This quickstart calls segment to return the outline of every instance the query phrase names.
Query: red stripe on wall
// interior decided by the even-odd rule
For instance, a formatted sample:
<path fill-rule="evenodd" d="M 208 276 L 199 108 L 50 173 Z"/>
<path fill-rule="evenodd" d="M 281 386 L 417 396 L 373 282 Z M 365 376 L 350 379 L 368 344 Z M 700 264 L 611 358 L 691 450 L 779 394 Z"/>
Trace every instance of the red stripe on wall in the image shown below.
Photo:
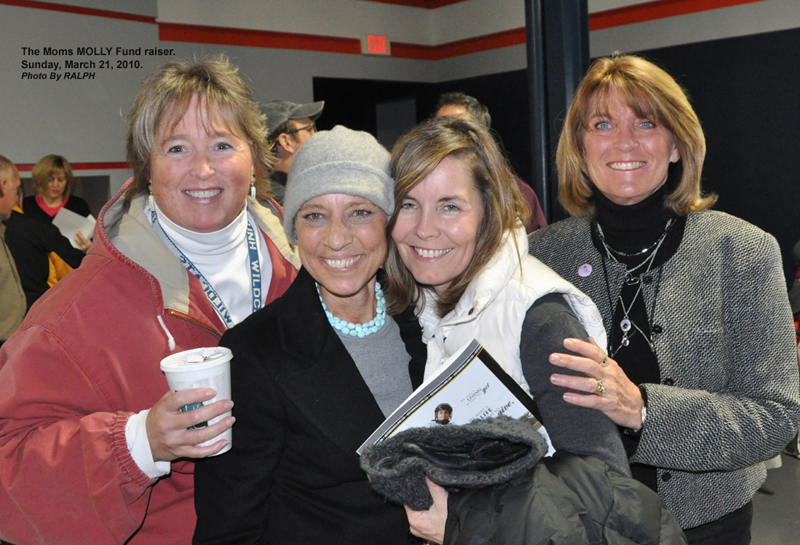
<path fill-rule="evenodd" d="M 447 58 L 466 54 L 512 46 L 526 43 L 526 29 L 524 28 L 514 29 L 478 37 L 448 43 L 437 46 L 437 51 L 439 54 L 439 58 Z"/>
<path fill-rule="evenodd" d="M 73 171 L 86 170 L 106 170 L 129 169 L 128 163 L 124 162 L 99 162 L 97 163 L 70 163 L 71 168 Z M 14 164 L 20 172 L 30 172 L 34 166 L 34 164 Z"/>
<path fill-rule="evenodd" d="M 397 58 L 402 58 L 422 60 L 438 60 L 437 50 L 437 46 L 431 46 L 416 44 L 396 42 L 391 42 L 391 56 Z"/>
<path fill-rule="evenodd" d="M 433 9 L 462 2 L 466 0 L 362 0 L 367 1 L 397 5 L 427 9 Z"/>
<path fill-rule="evenodd" d="M 160 23 L 159 28 L 159 40 L 164 41 L 200 43 L 355 54 L 361 54 L 359 39 L 268 31 L 167 23 Z M 763 1 L 759 0 L 657 0 L 651 2 L 589 14 L 589 30 L 598 30 L 704 11 Z M 391 44 L 393 57 L 426 60 L 439 60 L 456 56 L 523 44 L 527 41 L 525 27 L 433 46 L 396 42 Z M 0 0 L 0 4 L 65 12 L 150 23 L 156 23 L 155 18 L 116 12 L 26 0 Z M 369 0 L 367 1 L 432 9 L 464 1 L 459 0 Z"/>
<path fill-rule="evenodd" d="M 0 4 L 21 7 L 56 11 L 109 18 L 126 20 L 140 22 L 155 24 L 156 20 L 155 17 L 145 16 L 112 11 L 88 8 L 27 0 L 0 0 Z"/>
<path fill-rule="evenodd" d="M 176 24 L 159 24 L 159 40 L 164 41 L 171 41 L 195 43 L 207 43 L 243 46 L 318 51 L 353 54 L 361 54 L 360 39 L 333 37 L 255 30 Z M 391 43 L 392 57 L 428 60 L 437 60 L 465 54 L 501 48 L 525 43 L 526 39 L 525 27 L 434 46 L 396 42 Z"/>
<path fill-rule="evenodd" d="M 590 31 L 620 26 L 675 16 L 757 2 L 765 0 L 658 0 L 641 4 L 594 13 L 589 15 L 589 23 Z"/>
<path fill-rule="evenodd" d="M 390 45 L 393 57 L 427 60 L 438 60 L 457 56 L 472 53 L 507 47 L 526 43 L 526 30 L 524 27 L 488 35 L 432 46 L 394 42 Z"/>
<path fill-rule="evenodd" d="M 164 23 L 159 25 L 159 40 L 166 41 L 200 43 L 301 50 L 332 52 L 341 53 L 360 54 L 360 40 L 355 38 L 345 38 L 256 30 Z"/>
<path fill-rule="evenodd" d="M 174 41 L 194 43 L 208 43 L 244 46 L 360 54 L 360 40 L 353 38 L 344 38 L 265 31 L 176 24 L 159 24 L 159 36 L 162 41 Z M 659 0 L 653 2 L 595 13 L 589 16 L 590 30 L 596 30 L 749 3 L 759 2 L 765 0 Z M 433 46 L 399 42 L 391 43 L 392 57 L 425 60 L 439 60 L 467 54 L 518 45 L 526 43 L 526 31 L 524 27 Z M 386 0 L 388 4 L 398 0 Z M 422 0 L 407 0 L 412 3 Z"/>

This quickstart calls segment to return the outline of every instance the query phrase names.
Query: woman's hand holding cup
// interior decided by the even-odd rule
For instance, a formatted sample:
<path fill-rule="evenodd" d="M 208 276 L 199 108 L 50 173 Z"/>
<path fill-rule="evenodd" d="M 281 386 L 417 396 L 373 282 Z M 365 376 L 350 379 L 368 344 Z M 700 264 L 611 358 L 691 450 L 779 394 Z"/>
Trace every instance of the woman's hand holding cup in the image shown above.
<path fill-rule="evenodd" d="M 232 407 L 230 365 L 232 354 L 227 347 L 209 347 L 192 349 L 172 354 L 162 360 L 160 366 L 172 391 L 164 395 L 150 410 L 146 425 L 154 461 L 168 461 L 180 457 L 201 458 L 224 453 L 232 447 L 232 435 L 231 428 L 235 420 L 230 413 Z"/>
<path fill-rule="evenodd" d="M 170 461 L 180 457 L 195 458 L 203 458 L 217 454 L 230 443 L 224 437 L 208 446 L 199 445 L 218 436 L 232 427 L 236 419 L 230 415 L 211 425 L 202 425 L 230 411 L 234 404 L 231 400 L 225 399 L 190 410 L 182 411 L 185 407 L 206 402 L 214 398 L 216 393 L 212 388 L 199 388 L 166 393 L 150 410 L 146 422 L 147 433 L 154 461 Z"/>

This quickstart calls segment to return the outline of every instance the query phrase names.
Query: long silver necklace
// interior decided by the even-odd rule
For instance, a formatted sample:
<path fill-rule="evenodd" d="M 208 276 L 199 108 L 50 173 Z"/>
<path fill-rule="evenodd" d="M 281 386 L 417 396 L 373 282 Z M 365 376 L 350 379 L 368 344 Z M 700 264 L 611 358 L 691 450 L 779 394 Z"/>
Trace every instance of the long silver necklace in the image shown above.
<path fill-rule="evenodd" d="M 602 227 L 597 222 L 598 237 L 609 258 L 617 263 L 626 267 L 625 281 L 626 285 L 637 285 L 637 289 L 630 303 L 626 309 L 621 289 L 618 298 L 619 304 L 623 312 L 623 317 L 619 324 L 623 336 L 619 346 L 608 354 L 613 358 L 623 346 L 628 346 L 633 335 L 638 331 L 643 337 L 647 338 L 642 329 L 629 317 L 632 309 L 642 290 L 641 278 L 643 274 L 649 273 L 653 266 L 657 254 L 675 220 L 669 219 L 664 230 L 655 243 L 641 251 L 631 254 L 627 254 L 610 248 L 606 242 Z M 652 251 L 641 263 L 631 268 L 618 260 L 614 255 L 615 254 L 631 258 Z M 634 274 L 642 267 L 646 267 L 644 271 Z M 648 341 L 652 350 L 652 340 Z"/>
<path fill-rule="evenodd" d="M 649 271 L 659 249 L 663 243 L 675 219 L 669 219 L 663 231 L 657 240 L 651 246 L 633 254 L 627 254 L 621 251 L 615 250 L 608 245 L 605 239 L 604 233 L 600 224 L 596 223 L 599 238 L 603 247 L 610 259 L 617 263 L 626 267 L 626 276 L 625 280 L 628 285 L 633 285 L 640 282 L 640 275 L 633 275 L 637 270 L 647 265 L 647 270 Z M 630 268 L 615 257 L 615 254 L 625 257 L 633 257 L 647 253 L 652 250 L 655 250 L 638 265 Z M 638 289 L 636 295 L 638 296 Z"/>

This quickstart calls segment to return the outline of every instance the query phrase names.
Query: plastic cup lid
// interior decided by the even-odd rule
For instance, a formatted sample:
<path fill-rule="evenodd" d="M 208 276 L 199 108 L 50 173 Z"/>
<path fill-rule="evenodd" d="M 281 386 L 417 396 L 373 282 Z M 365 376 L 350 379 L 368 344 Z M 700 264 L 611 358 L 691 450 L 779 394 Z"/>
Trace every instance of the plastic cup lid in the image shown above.
<path fill-rule="evenodd" d="M 223 347 L 207 347 L 189 350 L 170 355 L 161 361 L 161 367 L 162 371 L 178 372 L 187 371 L 196 371 L 215 366 L 231 359 L 232 355 L 230 349 Z"/>

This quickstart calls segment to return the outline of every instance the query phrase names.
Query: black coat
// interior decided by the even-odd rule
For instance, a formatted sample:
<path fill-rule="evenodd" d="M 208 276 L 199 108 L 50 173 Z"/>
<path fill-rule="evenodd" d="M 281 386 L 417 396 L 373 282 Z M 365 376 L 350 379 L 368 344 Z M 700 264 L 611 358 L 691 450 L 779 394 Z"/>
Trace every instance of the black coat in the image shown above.
<path fill-rule="evenodd" d="M 548 446 L 529 422 L 500 417 L 467 424 L 408 429 L 364 450 L 361 462 L 374 487 L 394 502 L 406 504 L 417 510 L 427 509 L 432 503 L 425 477 L 445 487 L 449 491 L 444 545 L 684 545 L 686 541 L 681 528 L 660 497 L 642 483 L 618 473 L 600 459 L 557 451 L 552 458 L 544 458 Z"/>
<path fill-rule="evenodd" d="M 30 217 L 48 223 L 52 223 L 54 217 L 46 213 L 37 203 L 35 194 L 23 198 L 23 212 Z M 91 213 L 88 203 L 83 199 L 72 194 L 64 207 L 64 208 L 84 217 L 88 217 Z M 84 233 L 85 237 L 90 237 L 92 233 Z"/>
<path fill-rule="evenodd" d="M 49 253 L 54 252 L 69 265 L 74 268 L 79 267 L 84 255 L 82 251 L 73 247 L 68 239 L 62 235 L 54 225 L 37 220 L 27 215 L 12 211 L 11 217 L 5 221 L 6 229 L 5 239 L 16 263 L 23 289 L 25 293 L 28 308 L 49 289 Z"/>
<path fill-rule="evenodd" d="M 360 467 L 356 449 L 384 420 L 383 414 L 344 345 L 326 319 L 312 278 L 303 268 L 285 295 L 225 333 L 220 344 L 233 350 L 232 381 L 233 415 L 238 419 L 233 429 L 233 448 L 226 454 L 197 462 L 195 472 L 195 503 L 198 517 L 194 543 L 281 543 L 371 545 L 407 544 L 408 524 L 403 507 L 385 502 L 370 486 Z M 414 388 L 421 383 L 426 356 L 418 322 L 406 315 L 395 318 L 411 358 L 409 370 Z"/>
<path fill-rule="evenodd" d="M 487 543 L 502 545 L 685 545 L 686 540 L 678 523 L 657 494 L 638 481 L 621 475 L 597 458 L 558 452 L 551 458 L 545 458 L 529 476 L 522 477 L 507 485 L 451 493 L 448 498 L 448 515 L 444 545 L 477 545 Z"/>

